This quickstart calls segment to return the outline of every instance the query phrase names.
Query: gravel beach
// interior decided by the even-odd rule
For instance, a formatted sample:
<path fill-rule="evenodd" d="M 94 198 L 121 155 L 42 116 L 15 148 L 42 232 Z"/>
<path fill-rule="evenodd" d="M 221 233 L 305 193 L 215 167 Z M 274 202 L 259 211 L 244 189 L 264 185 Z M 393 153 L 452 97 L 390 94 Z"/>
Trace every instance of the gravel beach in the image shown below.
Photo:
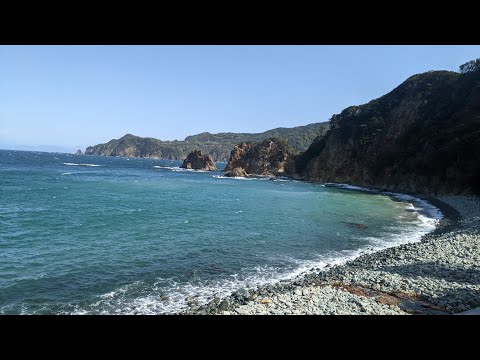
<path fill-rule="evenodd" d="M 291 280 L 268 285 L 254 290 L 242 289 L 223 299 L 216 298 L 204 305 L 194 305 L 181 314 L 222 314 L 226 315 L 287 314 L 445 314 L 453 314 L 480 307 L 480 198 L 473 196 L 439 196 L 425 199 L 440 209 L 444 216 L 435 231 L 423 237 L 420 242 L 407 244 L 364 255 L 342 265 L 335 265 L 317 273 L 307 274 Z"/>

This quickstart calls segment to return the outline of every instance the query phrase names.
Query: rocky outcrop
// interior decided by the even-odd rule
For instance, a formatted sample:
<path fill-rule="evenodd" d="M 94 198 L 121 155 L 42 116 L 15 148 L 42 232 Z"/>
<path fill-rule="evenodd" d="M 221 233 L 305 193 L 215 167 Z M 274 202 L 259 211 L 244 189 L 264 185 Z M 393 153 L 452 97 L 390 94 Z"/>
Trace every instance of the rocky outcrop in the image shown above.
<path fill-rule="evenodd" d="M 364 105 L 349 107 L 331 118 L 331 129 L 322 137 L 313 142 L 309 149 L 296 160 L 296 167 L 303 179 L 315 181 L 344 183 L 393 191 L 416 193 L 480 193 L 480 71 L 472 71 L 461 74 L 447 71 L 434 71 L 413 76 L 389 93 Z"/>
<path fill-rule="evenodd" d="M 230 171 L 223 175 L 226 177 L 248 177 L 248 175 L 244 169 L 240 167 L 235 167 L 237 168 L 234 168 Z"/>
<path fill-rule="evenodd" d="M 195 150 L 189 154 L 180 167 L 182 168 L 189 169 L 200 170 L 213 171 L 217 170 L 217 169 L 210 155 L 206 154 L 203 154 L 201 150 Z"/>
<path fill-rule="evenodd" d="M 177 155 L 182 155 L 167 150 L 160 140 L 152 138 L 145 138 L 136 136 L 131 134 L 127 134 L 119 139 L 113 139 L 107 143 L 88 147 L 85 152 L 85 155 L 115 156 L 126 157 L 156 158 L 169 159 L 178 159 Z"/>
<path fill-rule="evenodd" d="M 163 141 L 153 138 L 145 138 L 128 134 L 119 139 L 113 139 L 107 143 L 88 147 L 85 152 L 86 155 L 114 156 L 129 157 L 154 158 L 174 160 L 183 160 L 192 150 L 199 149 L 211 155 L 214 161 L 226 161 L 228 158 L 233 147 L 240 142 L 255 141 L 262 141 L 267 138 L 271 137 L 275 137 L 288 140 L 289 144 L 298 152 L 306 150 L 311 143 L 316 137 L 325 133 L 329 127 L 329 123 L 317 123 L 291 128 L 277 128 L 261 133 L 224 133 L 212 134 L 207 132 L 186 137 L 184 141 Z"/>
<path fill-rule="evenodd" d="M 295 151 L 291 148 L 285 140 L 273 138 L 269 138 L 260 143 L 249 143 L 244 142 L 237 145 L 232 151 L 227 165 L 223 171 L 229 173 L 233 172 L 235 174 L 244 172 L 255 175 L 270 175 L 279 176 L 286 175 L 293 172 L 293 155 Z"/>
<path fill-rule="evenodd" d="M 79 148 L 75 154 L 76 155 L 83 155 L 82 149 L 81 151 Z"/>

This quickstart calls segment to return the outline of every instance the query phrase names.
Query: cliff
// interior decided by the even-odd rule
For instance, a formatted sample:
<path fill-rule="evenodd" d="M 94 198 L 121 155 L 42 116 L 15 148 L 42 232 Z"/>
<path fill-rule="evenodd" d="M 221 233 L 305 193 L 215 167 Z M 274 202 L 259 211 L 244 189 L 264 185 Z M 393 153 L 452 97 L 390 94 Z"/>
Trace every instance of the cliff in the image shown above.
<path fill-rule="evenodd" d="M 111 139 L 108 143 L 87 147 L 85 151 L 85 155 L 117 156 L 128 157 L 162 158 L 167 159 L 179 159 L 180 157 L 184 158 L 182 151 L 178 151 L 173 147 L 166 146 L 162 141 L 152 138 L 145 138 L 128 134 L 118 139 Z"/>
<path fill-rule="evenodd" d="M 269 138 L 260 143 L 243 142 L 235 146 L 231 153 L 228 163 L 223 171 L 227 172 L 226 176 L 239 176 L 243 173 L 258 175 L 270 175 L 281 176 L 291 172 L 293 167 L 293 159 L 294 149 L 290 147 L 287 141 L 281 139 Z"/>
<path fill-rule="evenodd" d="M 145 138 L 128 134 L 119 139 L 114 139 L 106 143 L 88 147 L 84 155 L 139 157 L 156 158 L 174 160 L 183 160 L 191 152 L 198 149 L 211 155 L 214 161 L 226 161 L 231 151 L 235 145 L 241 142 L 260 141 L 270 137 L 275 137 L 287 140 L 292 147 L 297 151 L 305 151 L 314 139 L 318 136 L 325 133 L 328 129 L 329 124 L 327 122 L 311 124 L 292 128 L 280 128 L 274 129 L 261 133 L 228 133 L 210 134 L 208 132 L 186 137 L 185 141 L 163 141 L 153 138 Z"/>
<path fill-rule="evenodd" d="M 480 193 L 480 74 L 478 70 L 461 73 L 442 71 L 433 71 L 413 76 L 389 93 L 364 105 L 349 107 L 331 118 L 331 129 L 322 137 L 317 138 L 306 151 L 296 159 L 297 172 L 303 179 L 315 181 L 345 183 L 394 191 L 418 193 Z"/>

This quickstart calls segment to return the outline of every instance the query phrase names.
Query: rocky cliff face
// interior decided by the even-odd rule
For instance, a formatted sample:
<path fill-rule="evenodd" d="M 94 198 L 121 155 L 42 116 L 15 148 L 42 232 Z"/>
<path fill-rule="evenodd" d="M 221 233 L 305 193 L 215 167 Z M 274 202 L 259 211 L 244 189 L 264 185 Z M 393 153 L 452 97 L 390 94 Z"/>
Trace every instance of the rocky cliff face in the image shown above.
<path fill-rule="evenodd" d="M 324 137 L 319 137 L 296 161 L 297 170 L 304 179 L 316 181 L 346 183 L 389 190 L 417 193 L 480 193 L 480 71 L 462 73 L 435 71 L 413 76 L 389 93 L 364 105 L 349 107 L 331 118 L 331 128 Z"/>
<path fill-rule="evenodd" d="M 201 150 L 195 150 L 189 154 L 180 167 L 182 168 L 189 169 L 200 170 L 213 171 L 217 170 L 217 169 L 210 155 L 206 154 L 203 154 Z"/>
<path fill-rule="evenodd" d="M 162 158 L 172 159 L 171 153 L 165 154 L 163 152 L 164 148 L 161 143 L 161 141 L 153 138 L 144 138 L 128 134 L 119 139 L 113 139 L 107 143 L 89 147 L 85 150 L 85 155 L 115 156 L 130 157 Z"/>
<path fill-rule="evenodd" d="M 242 174 L 242 170 L 248 174 L 261 175 L 270 175 L 281 176 L 291 172 L 294 165 L 292 158 L 294 151 L 285 140 L 271 138 L 259 143 L 248 143 L 244 142 L 237 145 L 232 151 L 227 165 L 223 171 L 229 173 L 236 169 L 232 176 L 238 176 L 238 174 Z"/>
<path fill-rule="evenodd" d="M 114 156 L 137 157 L 156 158 L 174 160 L 183 160 L 188 154 L 194 150 L 199 149 L 211 155 L 214 161 L 226 161 L 233 147 L 240 142 L 255 141 L 262 141 L 267 138 L 274 137 L 288 140 L 289 144 L 298 152 L 305 151 L 314 139 L 328 130 L 329 123 L 317 123 L 291 128 L 277 128 L 261 133 L 222 133 L 216 134 L 204 133 L 187 137 L 184 141 L 163 141 L 153 138 L 144 138 L 128 134 L 119 139 L 114 139 L 106 143 L 88 147 L 85 152 L 86 155 Z"/>

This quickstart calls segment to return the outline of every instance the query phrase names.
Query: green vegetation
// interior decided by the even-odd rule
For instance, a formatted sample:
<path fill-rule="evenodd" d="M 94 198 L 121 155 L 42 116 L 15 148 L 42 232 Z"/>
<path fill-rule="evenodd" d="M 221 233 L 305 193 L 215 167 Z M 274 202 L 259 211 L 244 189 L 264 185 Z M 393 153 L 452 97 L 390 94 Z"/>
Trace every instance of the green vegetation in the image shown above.
<path fill-rule="evenodd" d="M 227 172 L 227 176 L 244 176 L 243 173 L 254 175 L 272 175 L 281 176 L 292 172 L 294 164 L 292 156 L 296 151 L 290 145 L 287 140 L 280 138 L 270 137 L 260 142 L 244 142 L 237 144 L 232 152 L 226 167 L 223 171 Z"/>
<path fill-rule="evenodd" d="M 460 66 L 459 69 L 461 73 L 466 73 L 472 71 L 480 71 L 480 59 L 475 59 L 477 60 L 472 60 Z"/>
<path fill-rule="evenodd" d="M 349 107 L 331 118 L 331 130 L 323 137 L 318 137 L 306 151 L 296 158 L 296 170 L 307 179 L 334 182 L 346 182 L 362 186 L 371 186 L 410 192 L 455 192 L 480 193 L 480 62 L 478 58 L 461 66 L 461 73 L 445 71 L 433 71 L 412 76 L 391 92 L 364 105 Z"/>
<path fill-rule="evenodd" d="M 260 142 L 267 138 L 276 138 L 284 142 L 287 142 L 291 149 L 290 153 L 297 153 L 301 151 L 305 151 L 311 143 L 317 136 L 325 134 L 328 129 L 329 124 L 327 122 L 311 124 L 292 128 L 277 128 L 261 133 L 227 133 L 211 134 L 207 132 L 187 137 L 184 141 L 163 141 L 153 138 L 144 138 L 128 134 L 121 138 L 112 140 L 105 144 L 101 144 L 86 148 L 86 155 L 122 156 L 135 157 L 146 157 L 178 160 L 179 159 L 184 159 L 191 151 L 199 149 L 203 152 L 211 155 L 214 161 L 226 161 L 235 145 L 242 142 Z"/>
<path fill-rule="evenodd" d="M 201 145 L 214 143 L 227 145 L 231 151 L 235 144 L 242 142 L 260 142 L 268 138 L 287 139 L 289 143 L 296 151 L 305 151 L 317 136 L 325 134 L 328 129 L 328 122 L 323 123 L 317 123 L 291 128 L 277 128 L 261 133 L 224 133 L 212 134 L 207 132 L 187 137 L 184 141 Z"/>
<path fill-rule="evenodd" d="M 263 173 L 262 167 L 251 167 L 259 158 L 262 166 L 273 160 L 281 165 L 287 173 L 295 172 L 307 180 L 331 182 L 346 182 L 352 184 L 405 192 L 438 193 L 480 193 L 480 58 L 461 65 L 459 73 L 447 71 L 432 71 L 412 76 L 389 93 L 364 105 L 348 107 L 339 114 L 333 115 L 330 122 L 314 124 L 293 128 L 278 128 L 258 134 L 238 133 L 200 134 L 188 137 L 183 141 L 164 141 L 127 135 L 120 139 L 87 148 L 86 154 L 143 157 L 156 157 L 166 159 L 182 159 L 193 150 L 198 149 L 211 155 L 215 161 L 226 161 L 235 145 L 241 143 L 244 151 L 249 151 L 242 160 L 253 173 Z M 268 153 L 272 149 L 265 138 L 273 141 L 281 148 L 277 153 Z M 294 154 L 295 171 L 291 165 Z"/>

